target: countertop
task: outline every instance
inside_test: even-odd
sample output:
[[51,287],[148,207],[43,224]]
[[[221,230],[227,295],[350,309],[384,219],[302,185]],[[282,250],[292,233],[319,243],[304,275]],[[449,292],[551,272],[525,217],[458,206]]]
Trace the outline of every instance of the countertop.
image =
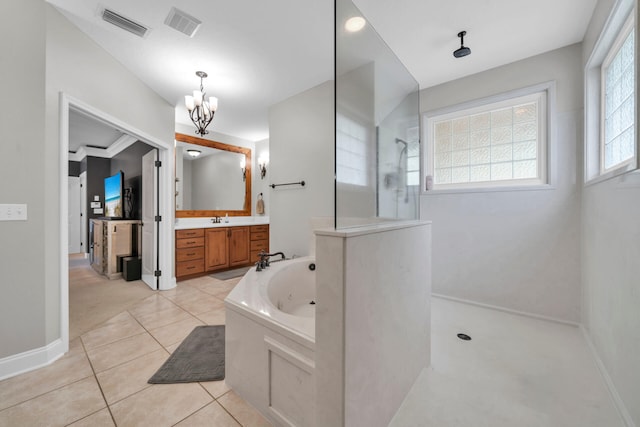
[[269,224],[269,216],[238,216],[234,217],[228,217],[229,222],[224,222],[227,218],[223,217],[220,223],[211,223],[211,217],[195,218],[176,218],[174,229],[178,230],[196,228],[210,228],[227,227],[240,226],[263,225]]

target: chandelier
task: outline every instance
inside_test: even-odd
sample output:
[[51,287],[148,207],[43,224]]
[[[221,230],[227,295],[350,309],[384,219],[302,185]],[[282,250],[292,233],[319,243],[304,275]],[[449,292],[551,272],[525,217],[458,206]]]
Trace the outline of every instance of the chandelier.
[[202,136],[209,133],[206,129],[212,120],[218,106],[218,99],[215,97],[209,97],[208,102],[206,99],[206,94],[203,88],[203,79],[208,76],[206,72],[202,71],[197,71],[195,74],[201,79],[200,90],[194,90],[192,95],[185,95],[185,105],[189,112],[190,117],[197,129],[196,132]]

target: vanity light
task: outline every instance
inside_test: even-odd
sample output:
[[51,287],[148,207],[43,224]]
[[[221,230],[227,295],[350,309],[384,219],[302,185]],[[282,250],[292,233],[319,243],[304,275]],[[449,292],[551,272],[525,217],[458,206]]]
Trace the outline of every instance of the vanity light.
[[258,163],[261,173],[261,179],[264,179],[265,176],[267,171],[266,166],[269,162],[269,158],[268,154],[267,154],[262,153],[258,159]]
[[190,117],[197,129],[196,132],[202,136],[209,133],[205,128],[209,125],[213,118],[218,106],[218,99],[215,97],[209,97],[208,102],[206,99],[206,94],[203,88],[203,79],[208,76],[206,72],[202,71],[197,71],[196,74],[201,79],[200,90],[193,91],[193,96],[189,95],[185,96],[185,105],[189,112]]
[[240,165],[242,173],[243,181],[246,181],[246,160],[243,158],[240,163]]
[[359,16],[355,16],[355,17],[350,18],[346,21],[345,26],[346,31],[351,32],[357,32],[361,30],[365,27],[366,23],[366,21],[363,17]]
[[189,149],[187,150],[186,150],[189,155],[193,158],[194,158],[198,157],[201,153],[201,151],[193,149]]

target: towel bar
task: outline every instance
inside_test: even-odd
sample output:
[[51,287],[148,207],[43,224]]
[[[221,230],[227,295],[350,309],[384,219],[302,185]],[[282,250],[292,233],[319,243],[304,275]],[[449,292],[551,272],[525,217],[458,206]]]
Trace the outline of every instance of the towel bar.
[[278,186],[298,185],[301,185],[303,188],[305,185],[305,180],[298,182],[285,183],[279,184],[270,184],[270,186],[272,189],[277,187]]

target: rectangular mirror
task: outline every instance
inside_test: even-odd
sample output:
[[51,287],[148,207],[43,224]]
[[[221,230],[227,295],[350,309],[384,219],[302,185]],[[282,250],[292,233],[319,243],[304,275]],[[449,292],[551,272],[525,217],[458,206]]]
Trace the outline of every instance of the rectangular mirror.
[[176,213],[176,218],[187,217],[232,216],[251,216],[251,149],[176,133],[176,168],[176,195],[175,199]]

